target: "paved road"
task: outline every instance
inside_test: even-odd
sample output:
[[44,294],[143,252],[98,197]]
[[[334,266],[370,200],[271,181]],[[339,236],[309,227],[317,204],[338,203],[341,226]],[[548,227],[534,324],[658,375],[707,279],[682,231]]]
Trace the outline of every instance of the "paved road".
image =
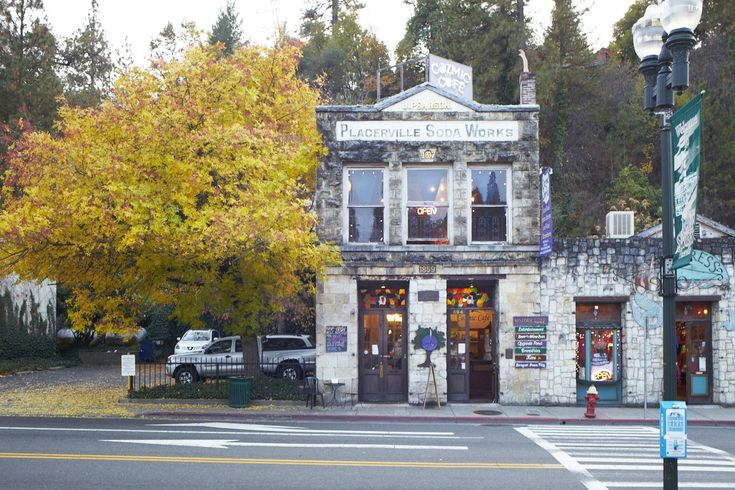
[[[536,425],[516,428],[524,435],[551,454],[570,471],[577,475],[587,488],[593,489],[614,488],[661,488],[662,462],[659,452],[659,429],[646,426],[597,426],[593,427]],[[687,458],[678,460],[678,471],[679,488],[735,488],[734,429],[719,429],[726,433],[716,434],[705,429],[691,431]],[[698,435],[717,444],[718,448],[700,442]]]
[[[651,427],[542,425],[507,426],[447,423],[292,422],[252,423],[245,421],[0,418],[0,471],[3,488],[44,489],[153,488],[376,488],[503,488],[566,489],[658,486],[661,474],[652,452],[658,446]],[[698,428],[692,432],[692,461],[681,464],[680,481],[698,488],[734,488],[735,464],[733,442],[734,430],[710,430]],[[621,459],[635,459],[635,464]]]
[[574,475],[566,470],[547,452],[510,427],[486,427],[456,424],[410,424],[340,423],[254,424],[240,422],[161,420],[9,419],[0,419],[0,471],[5,488],[53,489],[146,488],[321,488],[409,489],[481,487],[528,488],[583,488]]

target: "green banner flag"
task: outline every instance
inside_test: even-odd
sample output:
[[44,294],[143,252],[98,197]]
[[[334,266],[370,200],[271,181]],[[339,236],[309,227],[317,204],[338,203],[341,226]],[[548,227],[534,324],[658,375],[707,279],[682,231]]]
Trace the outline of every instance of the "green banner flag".
[[674,235],[675,243],[673,268],[678,269],[687,265],[691,260],[692,256],[695,230],[701,143],[701,102],[703,93],[699,93],[671,117],[674,194],[675,207],[674,212]]

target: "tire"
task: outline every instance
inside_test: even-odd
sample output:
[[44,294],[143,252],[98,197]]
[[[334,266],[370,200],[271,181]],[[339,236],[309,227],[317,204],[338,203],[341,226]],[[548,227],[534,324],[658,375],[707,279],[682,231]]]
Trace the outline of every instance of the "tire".
[[282,378],[293,380],[302,379],[303,376],[301,367],[297,364],[293,363],[279,365],[277,372],[277,377]]
[[199,377],[195,368],[191,366],[185,366],[178,369],[174,375],[176,384],[190,384],[194,382],[198,381]]

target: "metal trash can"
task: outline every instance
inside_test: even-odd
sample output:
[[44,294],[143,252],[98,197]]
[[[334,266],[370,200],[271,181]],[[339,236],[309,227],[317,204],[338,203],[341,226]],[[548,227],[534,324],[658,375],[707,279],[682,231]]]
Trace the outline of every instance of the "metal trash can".
[[233,408],[239,408],[248,406],[250,401],[250,394],[252,383],[252,377],[231,377],[229,380],[229,406]]

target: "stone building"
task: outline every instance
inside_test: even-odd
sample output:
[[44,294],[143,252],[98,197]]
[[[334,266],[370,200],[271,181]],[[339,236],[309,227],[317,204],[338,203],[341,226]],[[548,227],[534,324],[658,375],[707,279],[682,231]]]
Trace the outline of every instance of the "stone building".
[[[588,387],[594,383],[604,404],[633,405],[659,402],[663,388],[662,302],[658,292],[658,258],[662,252],[659,225],[626,239],[568,239],[555,242],[552,254],[541,262],[541,308],[549,318],[548,370],[542,372],[541,391],[529,401],[545,404],[580,404]],[[734,404],[735,397],[735,295],[731,287],[734,275],[735,231],[698,215],[698,235],[691,263],[678,271],[678,293],[675,310],[677,361],[677,398],[691,404]]]
[[[661,253],[660,226],[626,238],[557,240],[547,256],[539,253],[541,239],[538,116],[533,75],[521,75],[521,105],[484,105],[426,83],[369,106],[319,106],[316,121],[328,151],[317,172],[316,204],[319,239],[339,246],[343,263],[330,267],[317,289],[317,376],[323,380],[337,380],[362,401],[422,403],[426,401],[487,401],[511,404],[579,404],[590,385],[595,384],[603,404],[636,405],[659,402],[662,390],[662,336],[661,299],[658,295],[658,258]],[[679,271],[676,319],[678,398],[691,403],[735,404],[735,296],[732,291],[735,231],[699,216],[699,235],[692,264]]]
[[430,373],[424,349],[415,347],[416,338],[429,332],[441,345],[431,353],[438,395],[441,401],[477,399],[523,402],[528,391],[539,392],[541,379],[535,369],[515,369],[512,353],[498,347],[514,345],[513,318],[540,315],[539,264],[539,216],[538,107],[532,98],[522,105],[483,105],[425,83],[370,106],[324,106],[317,108],[317,123],[329,152],[318,169],[316,201],[320,239],[340,246],[343,263],[329,269],[317,292],[317,368],[320,379],[338,379],[350,386],[365,401],[423,402]]

